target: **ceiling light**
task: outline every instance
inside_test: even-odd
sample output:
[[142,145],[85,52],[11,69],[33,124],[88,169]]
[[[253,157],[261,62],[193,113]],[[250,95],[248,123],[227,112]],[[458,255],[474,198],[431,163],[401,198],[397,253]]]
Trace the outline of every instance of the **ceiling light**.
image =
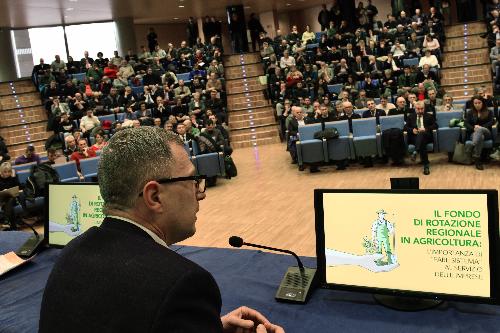
[[70,7],[65,9],[68,11],[71,11],[75,9],[72,7]]
[[172,18],[175,20],[176,20],[180,19],[177,17]]
[[244,6],[244,9],[250,9],[252,7],[250,6]]
[[286,3],[286,6],[291,6],[291,4],[290,3]]
[[180,8],[184,8],[186,6],[182,5],[177,6]]
[[69,0],[69,2],[78,2],[78,0]]

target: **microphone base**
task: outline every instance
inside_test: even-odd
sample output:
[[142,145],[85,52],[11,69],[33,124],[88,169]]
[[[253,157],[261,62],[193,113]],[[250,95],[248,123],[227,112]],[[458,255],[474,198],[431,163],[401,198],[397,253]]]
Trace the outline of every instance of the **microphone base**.
[[287,302],[305,304],[307,301],[314,288],[314,281],[316,269],[303,267],[305,268],[302,272],[298,266],[291,266],[287,271],[281,282],[275,297],[276,300],[282,302]]
[[33,235],[16,251],[16,254],[20,257],[24,258],[28,258],[35,254],[42,246],[42,245],[44,241],[44,237],[41,235],[37,236]]

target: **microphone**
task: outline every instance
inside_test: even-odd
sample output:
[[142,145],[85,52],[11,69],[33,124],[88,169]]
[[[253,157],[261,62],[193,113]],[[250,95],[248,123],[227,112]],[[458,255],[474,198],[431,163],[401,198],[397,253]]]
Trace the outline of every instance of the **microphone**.
[[298,267],[296,266],[289,267],[281,282],[275,297],[277,301],[291,302],[295,303],[306,304],[310,291],[314,290],[315,284],[315,277],[316,269],[304,267],[299,257],[292,251],[267,246],[244,242],[242,238],[237,236],[231,236],[229,239],[229,244],[233,247],[240,248],[242,245],[263,249],[290,254],[295,257]]
[[289,250],[279,249],[277,248],[260,245],[249,243],[244,242],[242,238],[237,236],[231,236],[229,239],[229,244],[234,247],[240,248],[243,245],[258,248],[270,250],[278,252],[286,253],[291,255],[294,256],[297,261],[299,269],[304,272],[304,267],[299,257],[293,252]]
[[34,235],[27,239],[25,243],[16,251],[16,254],[20,257],[24,258],[28,258],[34,255],[42,246],[44,242],[44,237],[39,235],[37,231],[33,228],[33,226],[23,221],[22,220],[22,224],[27,226],[33,231]]

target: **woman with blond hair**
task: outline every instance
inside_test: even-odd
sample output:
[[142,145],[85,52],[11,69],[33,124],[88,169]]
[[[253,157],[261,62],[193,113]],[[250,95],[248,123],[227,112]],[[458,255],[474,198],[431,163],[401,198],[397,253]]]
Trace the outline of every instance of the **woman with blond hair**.
[[[16,199],[17,195],[13,196],[8,193],[1,193],[5,194],[0,197],[1,206],[4,213],[4,218],[6,222],[10,225],[10,229],[13,230],[17,229],[16,217],[15,215],[14,208],[17,203]],[[0,191],[16,188],[18,189],[20,184],[17,177],[14,173],[10,162],[3,162],[0,166]]]

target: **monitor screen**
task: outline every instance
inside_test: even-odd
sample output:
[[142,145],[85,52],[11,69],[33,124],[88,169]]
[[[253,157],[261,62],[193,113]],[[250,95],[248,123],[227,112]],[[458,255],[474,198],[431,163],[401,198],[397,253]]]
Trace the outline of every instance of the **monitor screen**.
[[45,237],[48,241],[49,246],[59,247],[63,247],[70,241],[90,228],[101,224],[104,217],[102,210],[103,205],[103,201],[100,195],[99,185],[96,183],[62,183],[58,184],[49,184],[46,203]]
[[472,298],[488,301],[497,298],[496,285],[500,279],[497,274],[498,256],[495,250],[498,245],[498,199],[496,191],[433,190],[315,190],[315,199],[318,265],[321,281],[326,287],[367,291],[415,296],[416,293],[445,298]]

